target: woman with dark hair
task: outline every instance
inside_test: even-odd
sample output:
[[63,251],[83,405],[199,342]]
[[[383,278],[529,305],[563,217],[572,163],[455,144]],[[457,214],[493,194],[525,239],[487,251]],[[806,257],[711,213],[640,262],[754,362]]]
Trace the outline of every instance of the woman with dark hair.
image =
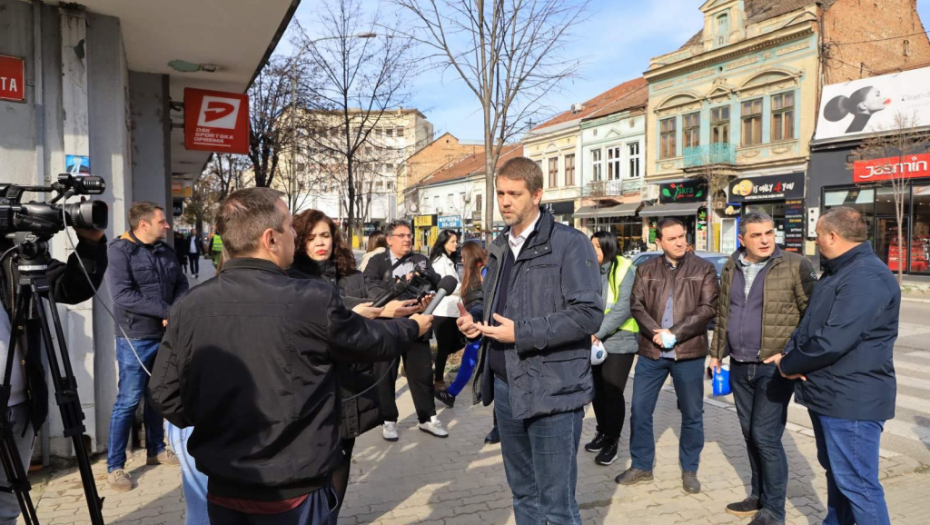
[[[437,343],[437,352],[435,360],[434,377],[434,394],[447,389],[444,378],[448,356],[460,351],[465,345],[465,340],[456,323],[459,316],[458,304],[461,299],[461,282],[451,294],[443,299],[434,311],[434,321],[433,328]],[[436,273],[443,277],[451,276],[458,281],[458,272],[452,258],[458,249],[458,234],[451,230],[443,230],[439,235],[429,255],[430,263]]]
[[[354,255],[345,243],[337,226],[329,217],[317,210],[307,210],[294,217],[293,227],[296,233],[294,263],[288,272],[293,278],[312,279],[323,279],[335,286],[347,307],[359,314],[369,318],[407,316],[422,309],[414,301],[392,301],[383,310],[372,308],[367,288],[362,273],[355,269]],[[370,363],[337,364],[337,379],[340,386],[340,394],[342,421],[340,428],[345,461],[333,473],[333,481],[341,505],[347,489],[352,453],[356,437],[381,425],[381,416],[378,392],[374,387],[378,381],[375,365]]]
[[383,231],[379,230],[374,230],[369,236],[367,245],[367,249],[359,266],[359,271],[363,272],[372,256],[382,253],[387,249],[387,238]]
[[856,91],[848,97],[840,95],[830,100],[824,108],[824,116],[828,121],[837,122],[852,114],[854,118],[845,133],[857,133],[864,130],[872,115],[883,110],[893,102],[890,98],[884,98],[879,90],[873,86],[867,86]]
[[638,347],[637,338],[638,326],[631,314],[630,300],[635,274],[630,260],[619,255],[616,236],[612,233],[602,231],[594,234],[591,238],[601,269],[605,315],[598,332],[592,336],[592,344],[603,344],[608,356],[603,363],[592,367],[595,390],[593,406],[597,422],[597,428],[594,440],[584,446],[587,451],[598,453],[595,460],[598,465],[611,465],[617,459],[619,438],[622,430],[625,414],[624,390]]

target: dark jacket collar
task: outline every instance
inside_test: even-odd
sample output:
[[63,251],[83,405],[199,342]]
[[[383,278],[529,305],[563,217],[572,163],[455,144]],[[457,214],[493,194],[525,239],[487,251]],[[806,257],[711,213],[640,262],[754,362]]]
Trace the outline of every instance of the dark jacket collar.
[[286,275],[285,271],[270,261],[256,258],[234,258],[224,262],[221,274],[228,270],[241,269],[258,270],[274,272],[282,275]]
[[297,252],[292,267],[306,274],[317,276],[323,276],[335,279],[337,276],[337,269],[336,264],[333,260],[321,261],[316,261],[310,258],[305,252]]
[[846,265],[859,258],[870,255],[874,253],[870,244],[864,242],[835,259],[826,259],[822,258],[821,263],[822,270],[827,273],[836,273]]

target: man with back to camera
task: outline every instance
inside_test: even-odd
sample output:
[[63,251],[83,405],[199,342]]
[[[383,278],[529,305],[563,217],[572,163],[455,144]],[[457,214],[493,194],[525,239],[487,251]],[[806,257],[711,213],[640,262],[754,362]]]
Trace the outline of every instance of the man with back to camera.
[[487,272],[483,285],[483,302],[467,314],[461,306],[460,329],[468,338],[485,337],[475,381],[476,402],[494,402],[506,475],[513,495],[514,514],[518,525],[549,523],[554,525],[582,523],[575,495],[577,480],[577,456],[585,405],[593,399],[594,387],[591,366],[591,335],[598,331],[603,318],[600,271],[592,244],[582,232],[555,222],[553,215],[540,207],[543,183],[542,172],[533,160],[520,156],[506,162],[498,171],[496,182],[498,205],[507,229],[489,246]]
[[788,477],[788,463],[782,442],[794,383],[781,376],[774,364],[763,362],[771,356],[781,354],[805,312],[816,281],[811,263],[806,257],[780,249],[776,244],[775,226],[772,217],[762,212],[751,212],[740,218],[739,239],[742,246],[726,263],[721,274],[721,289],[711,350],[710,368],[716,371],[724,357],[730,357],[730,382],[736,408],[750,461],[751,473],[750,496],[742,501],[728,504],[725,512],[741,517],[754,517],[749,525],[783,525],[785,521],[785,506]]
[[[164,332],[169,309],[176,299],[188,290],[188,282],[178,264],[176,254],[164,241],[170,228],[162,208],[150,202],[137,202],[131,207],[128,214],[130,229],[119,238],[111,242],[108,249],[109,268],[106,274],[106,282],[112,298],[116,320],[116,354],[119,374],[118,393],[111,417],[107,456],[108,484],[119,492],[133,489],[131,476],[125,471],[126,449],[136,410],[144,398],[148,398],[146,391],[149,379],[146,369],[151,370]],[[163,418],[147,401],[144,406],[144,417],[148,465],[167,464],[178,465],[179,461],[165,444]]]
[[[363,273],[367,283],[375,295],[390,289],[395,278],[410,279],[415,268],[438,281],[439,277],[433,270],[426,256],[412,252],[412,229],[406,221],[392,221],[386,228],[388,249],[371,257]],[[432,360],[429,339],[419,339],[412,342],[402,355],[409,388],[419,423],[419,429],[437,437],[446,438],[449,434],[436,414],[433,378]],[[388,441],[398,441],[397,422],[399,415],[396,403],[396,381],[398,373],[399,360],[377,366],[379,375],[387,373],[387,377],[378,383],[377,389],[379,394],[382,414],[382,437]],[[412,295],[404,294],[397,299],[413,299]]]
[[[16,447],[14,457],[18,456],[27,474],[36,434],[48,417],[50,387],[46,382],[46,372],[42,360],[42,347],[39,321],[34,319],[27,321],[24,333],[18,341],[10,385],[10,396],[7,407]],[[66,263],[51,259],[46,272],[52,296],[58,304],[78,304],[92,298],[103,280],[107,265],[107,246],[104,231],[75,228],[78,239],[75,251],[69,257]],[[0,299],[3,307],[0,316],[0,370],[5,370],[11,334],[11,321],[14,316],[15,297],[10,293],[19,283],[20,274],[17,265],[5,261],[0,272]],[[0,492],[0,525],[15,525],[20,514],[20,508],[16,495],[11,492]],[[11,240],[0,236],[0,254],[15,246]],[[0,486],[7,486],[6,472],[0,467]],[[89,276],[90,282],[81,267],[81,261]]]
[[827,514],[823,525],[890,525],[890,518],[879,476],[879,449],[884,423],[895,416],[896,381],[893,360],[893,349],[898,333],[901,292],[897,280],[887,266],[876,256],[868,242],[868,228],[860,212],[847,206],[826,211],[817,222],[816,233],[824,271],[814,290],[803,318],[784,351],[766,360],[779,366],[782,375],[790,379],[801,379],[796,388],[796,400],[808,408],[815,433],[819,461],[826,472],[828,491]]
[[208,510],[212,524],[272,523],[286,525],[328,525],[337,506],[330,474],[342,463],[339,433],[340,404],[334,361],[363,362],[390,360],[430,328],[431,316],[414,315],[408,319],[370,321],[345,309],[336,289],[320,279],[291,279],[284,270],[294,262],[295,240],[291,214],[277,192],[268,188],[250,188],[232,193],[221,206],[216,224],[230,258],[218,276],[195,288],[172,307],[167,332],[154,367],[151,388],[153,401],[169,421],[181,428],[195,427],[187,446],[199,469],[208,476]]
[[652,481],[655,456],[655,440],[653,426],[653,415],[660,391],[666,379],[671,374],[682,417],[679,447],[679,460],[682,471],[682,489],[688,493],[698,493],[701,489],[697,474],[704,438],[703,424],[704,364],[708,350],[707,329],[716,312],[719,289],[715,266],[688,250],[687,232],[682,222],[674,218],[665,218],[657,223],[656,241],[664,254],[638,266],[631,298],[631,311],[640,328],[638,353],[631,405],[630,438],[631,467],[616,478],[617,484],[630,485]]

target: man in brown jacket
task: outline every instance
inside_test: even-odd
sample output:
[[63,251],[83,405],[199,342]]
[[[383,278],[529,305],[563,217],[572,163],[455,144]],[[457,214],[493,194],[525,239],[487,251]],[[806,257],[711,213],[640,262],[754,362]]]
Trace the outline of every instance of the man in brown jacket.
[[718,303],[715,331],[711,348],[711,367],[716,369],[725,357],[730,356],[730,382],[740,423],[747,446],[752,474],[750,495],[745,500],[727,505],[726,512],[741,517],[754,517],[750,525],[780,525],[784,523],[788,465],[782,441],[793,383],[780,375],[775,364],[764,364],[766,358],[781,354],[804,314],[816,280],[811,263],[801,255],[781,250],[776,246],[774,221],[768,214],[753,212],[744,216],[740,222],[739,237],[742,246],[725,265],[721,275],[721,292]]
[[701,488],[697,476],[700,454],[704,445],[703,416],[703,377],[708,345],[707,334],[708,325],[715,314],[719,289],[715,266],[687,249],[686,230],[682,222],[673,218],[665,218],[657,224],[657,242],[664,254],[645,263],[638,268],[631,297],[631,311],[640,328],[638,354],[631,407],[631,468],[616,478],[618,484],[629,485],[651,481],[655,454],[655,441],[653,429],[653,414],[661,388],[668,376],[672,377],[682,416],[679,452],[683,489],[689,493],[699,493]]

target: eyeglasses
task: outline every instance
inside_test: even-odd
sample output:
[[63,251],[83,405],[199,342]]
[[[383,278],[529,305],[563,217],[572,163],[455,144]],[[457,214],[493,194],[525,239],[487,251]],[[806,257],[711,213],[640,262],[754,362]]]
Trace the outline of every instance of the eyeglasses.
[[398,237],[402,239],[410,239],[412,238],[412,234],[408,234],[393,234],[390,236],[394,237]]

